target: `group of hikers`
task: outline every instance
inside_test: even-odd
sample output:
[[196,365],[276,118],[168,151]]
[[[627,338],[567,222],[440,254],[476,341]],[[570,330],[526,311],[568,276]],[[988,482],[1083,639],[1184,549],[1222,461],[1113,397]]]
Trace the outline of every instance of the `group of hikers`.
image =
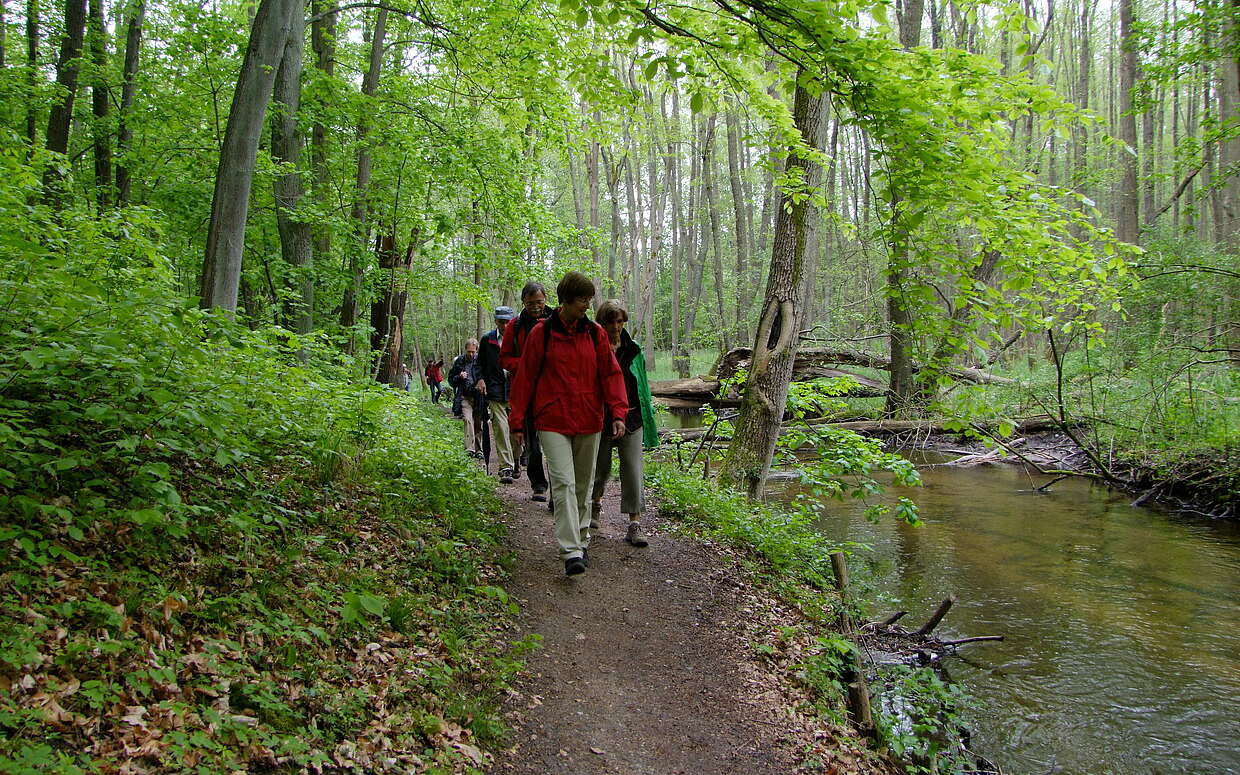
[[[448,368],[448,383],[458,391],[467,454],[482,459],[488,421],[501,483],[510,484],[525,470],[533,501],[546,502],[555,515],[555,536],[567,576],[578,575],[589,567],[590,530],[598,528],[614,450],[620,459],[621,512],[629,516],[625,540],[636,548],[649,545],[640,525],[644,506],[642,450],[657,445],[658,436],[641,347],[627,332],[628,311],[618,299],[600,304],[592,322],[587,315],[596,291],[589,277],[576,271],[565,274],[556,288],[558,307],[548,309],[546,288],[533,280],[521,288],[521,313],[503,305],[494,310],[495,328],[478,339],[466,339],[463,352]],[[437,402],[443,362],[428,361],[425,376]]]

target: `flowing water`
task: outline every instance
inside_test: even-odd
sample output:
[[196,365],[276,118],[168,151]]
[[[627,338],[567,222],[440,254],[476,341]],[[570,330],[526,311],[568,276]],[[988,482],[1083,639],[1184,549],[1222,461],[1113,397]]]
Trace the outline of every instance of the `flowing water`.
[[[1078,478],[1057,482],[1046,495],[1029,492],[1047,480],[1016,467],[988,466],[976,468],[931,467],[922,470],[925,487],[891,493],[911,497],[919,504],[925,525],[916,529],[887,518],[873,525],[862,516],[860,508],[832,501],[821,528],[834,539],[867,543],[873,551],[859,553],[859,564],[869,566],[878,615],[908,609],[903,625],[920,627],[947,594],[959,599],[935,634],[942,638],[1003,634],[1005,642],[969,644],[944,662],[949,674],[984,704],[970,716],[974,748],[1013,775],[1132,773],[1240,773],[1240,529],[1235,525],[1183,518],[1129,505],[1131,498]],[[860,568],[853,573],[863,579],[870,574]]]

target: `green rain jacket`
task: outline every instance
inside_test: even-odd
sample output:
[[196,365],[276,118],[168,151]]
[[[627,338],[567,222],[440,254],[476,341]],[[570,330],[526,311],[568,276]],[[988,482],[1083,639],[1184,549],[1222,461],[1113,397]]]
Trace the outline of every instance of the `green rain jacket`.
[[648,449],[656,447],[659,442],[658,430],[641,346],[626,330],[622,331],[621,349],[633,348],[635,352],[628,368],[629,372],[635,377],[642,420],[643,448]]

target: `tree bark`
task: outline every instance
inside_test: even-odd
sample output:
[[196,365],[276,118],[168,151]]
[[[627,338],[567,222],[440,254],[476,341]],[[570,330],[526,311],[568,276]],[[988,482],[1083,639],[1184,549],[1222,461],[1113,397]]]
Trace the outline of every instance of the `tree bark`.
[[[53,105],[49,118],[46,143],[47,150],[63,155],[67,154],[82,51],[84,42],[87,12],[87,0],[66,0],[65,13],[65,27],[56,69],[56,81],[61,91],[61,100]],[[63,176],[58,165],[51,165],[44,174],[44,200],[56,207],[62,206],[65,193]]]
[[[1240,136],[1233,135],[1221,142],[1219,150],[1220,168],[1228,171],[1228,177],[1220,184],[1218,217],[1215,225],[1215,236],[1217,244],[1234,253],[1240,251]],[[1219,116],[1226,118],[1235,118],[1240,107],[1240,21],[1240,0],[1230,0],[1231,12],[1224,23],[1220,47],[1224,54],[1219,61]]]
[[352,282],[345,292],[341,310],[341,326],[350,328],[358,323],[365,275],[365,263],[364,258],[369,241],[369,190],[372,168],[372,155],[368,146],[371,123],[369,99],[373,97],[377,91],[385,42],[386,24],[389,12],[388,7],[380,7],[376,14],[375,26],[372,34],[368,68],[362,82],[361,93],[365,97],[356,129],[357,159],[355,190],[351,214],[355,237],[349,251]]
[[145,10],[145,0],[138,0],[135,4],[127,24],[126,42],[123,67],[121,100],[118,113],[117,161],[115,175],[118,204],[122,207],[129,205],[132,195],[132,180],[128,155],[132,145],[133,130],[129,123],[135,98],[136,86],[136,78],[139,66]]
[[256,154],[277,69],[288,37],[293,15],[303,13],[301,0],[262,0],[254,17],[249,41],[229,113],[216,179],[200,289],[200,303],[203,308],[219,308],[231,314],[236,312],[241,275],[246,225]]
[[110,102],[106,73],[108,64],[107,32],[105,24],[102,0],[89,0],[90,22],[90,48],[93,67],[91,80],[93,128],[94,181],[97,207],[101,212],[111,207],[113,200],[111,136],[108,121]]
[[298,120],[300,107],[305,29],[304,13],[295,13],[274,85],[271,136],[272,156],[286,169],[273,181],[277,223],[283,260],[292,268],[294,295],[286,301],[283,315],[286,326],[301,334],[310,333],[313,325],[314,283],[313,272],[313,244],[310,224],[305,220],[300,212],[305,189],[302,177],[301,158],[303,139]]
[[[334,75],[338,15],[335,0],[315,0],[312,4],[313,16],[311,28],[311,40],[316,68],[330,81]],[[311,129],[311,152],[312,182],[315,201],[326,210],[330,206],[327,137],[327,125],[318,117],[318,111]],[[313,230],[313,254],[323,261],[331,252],[331,231],[323,226],[315,226]]]
[[[769,471],[784,411],[797,346],[804,287],[803,275],[808,221],[815,215],[809,198],[791,199],[781,192],[769,273],[754,348],[749,377],[745,387],[734,439],[728,448],[719,475],[719,482],[725,486],[741,486],[752,498],[760,497]],[[825,100],[823,96],[813,96],[799,84],[794,95],[794,121],[805,146],[815,147]],[[816,184],[817,166],[795,147],[786,160],[785,172],[800,173],[811,187]]]
[[740,135],[739,119],[735,111],[729,110],[725,115],[727,138],[728,166],[735,224],[736,264],[736,280],[738,291],[735,295],[734,320],[731,335],[734,342],[747,342],[749,338],[746,322],[751,294],[740,292],[744,286],[750,262],[749,254],[751,225],[749,221],[749,210],[741,187],[740,158],[742,141]]
[[1116,204],[1116,235],[1120,240],[1136,244],[1139,239],[1139,205],[1137,141],[1136,117],[1134,113],[1134,92],[1137,82],[1137,51],[1138,41],[1135,29],[1134,0],[1120,0],[1119,10],[1121,42],[1118,119],[1119,139],[1127,147],[1118,149],[1122,178]]
[[38,64],[40,25],[39,4],[38,0],[27,0],[26,13],[27,59],[27,85],[28,91],[26,113],[26,137],[31,153],[37,145],[38,115],[36,101],[34,97],[38,86],[39,74]]

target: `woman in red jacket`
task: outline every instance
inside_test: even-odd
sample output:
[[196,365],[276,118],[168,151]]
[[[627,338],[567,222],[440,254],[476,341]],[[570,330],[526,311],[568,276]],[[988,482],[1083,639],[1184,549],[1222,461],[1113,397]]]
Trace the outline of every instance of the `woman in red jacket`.
[[[550,316],[535,326],[527,337],[511,392],[510,428],[524,429],[527,414],[532,416],[547,467],[556,519],[555,535],[567,576],[582,573],[588,567],[589,515],[586,504],[592,483],[595,463],[605,416],[613,417],[611,432],[616,438],[625,434],[626,394],[622,373],[603,329],[585,316],[596,290],[591,280],[579,272],[568,272],[555,289],[560,305]],[[523,430],[512,433],[515,444],[523,443]]]

